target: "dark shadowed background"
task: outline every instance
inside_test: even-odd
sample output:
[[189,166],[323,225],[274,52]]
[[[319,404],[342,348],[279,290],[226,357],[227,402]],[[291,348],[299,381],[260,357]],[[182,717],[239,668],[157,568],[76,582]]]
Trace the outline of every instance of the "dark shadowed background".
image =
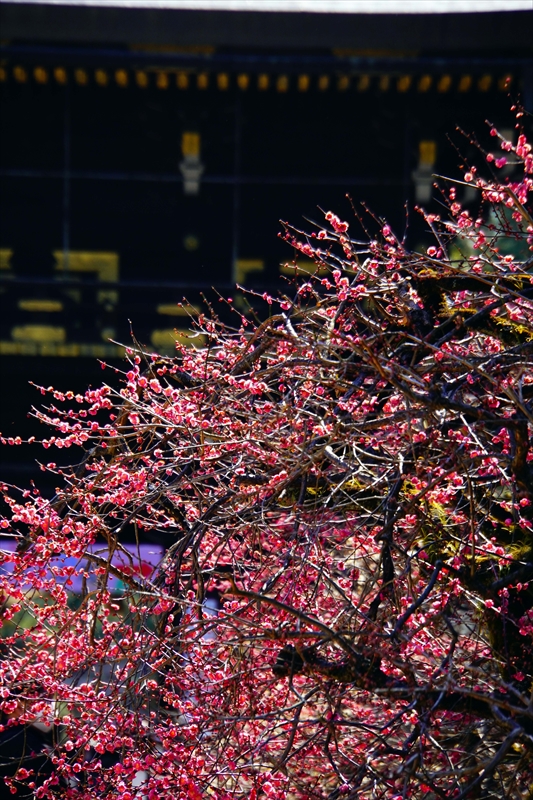
[[[130,343],[130,326],[147,351],[172,352],[174,341],[209,301],[221,310],[216,290],[240,303],[235,282],[263,291],[285,286],[295,255],[278,237],[281,219],[310,228],[329,208],[348,220],[354,218],[346,193],[388,221],[414,247],[427,236],[413,209],[417,202],[438,210],[432,174],[458,174],[461,159],[447,137],[459,142],[456,124],[468,131],[483,129],[486,117],[504,129],[511,125],[510,97],[521,96],[527,109],[533,109],[532,15],[530,3],[519,0],[368,2],[364,0],[270,0],[66,2],[1,0],[0,5],[0,278],[1,430],[4,436],[28,436],[40,430],[27,412],[41,397],[27,381],[79,391],[103,378],[98,359],[121,366],[122,343]],[[25,484],[38,473],[31,448],[5,447],[1,451],[3,480]],[[54,461],[72,460],[72,454],[54,453]],[[462,194],[463,202],[476,205],[475,195]],[[464,139],[461,148],[468,155],[470,145]],[[298,258],[302,270],[313,266]],[[186,296],[189,308],[176,305]]]

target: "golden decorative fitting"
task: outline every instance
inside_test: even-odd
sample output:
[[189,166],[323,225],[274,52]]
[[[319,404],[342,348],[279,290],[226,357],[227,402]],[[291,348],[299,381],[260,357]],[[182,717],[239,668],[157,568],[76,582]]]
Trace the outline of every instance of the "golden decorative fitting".
[[33,325],[29,324],[16,326],[12,328],[11,333],[12,339],[16,342],[55,343],[57,344],[66,342],[66,332],[63,327],[46,325]]
[[433,80],[432,75],[425,75],[421,76],[418,82],[418,86],[417,87],[419,92],[427,92],[430,88],[432,84]]
[[238,75],[237,80],[238,87],[242,90],[247,90],[250,82],[250,78],[248,74],[243,73]]
[[84,86],[88,84],[88,75],[85,69],[77,68],[74,72],[74,77],[77,84]]
[[411,86],[412,80],[412,76],[408,75],[405,75],[398,78],[397,85],[397,90],[402,93],[407,92]]
[[492,75],[486,74],[479,78],[478,83],[478,87],[479,91],[484,92],[488,91],[492,84]]
[[224,91],[229,88],[229,75],[226,73],[219,73],[217,76],[217,83],[218,89]]
[[278,75],[276,82],[276,90],[282,93],[287,92],[289,87],[289,80],[287,75]]
[[419,160],[420,164],[431,165],[431,166],[435,163],[437,150],[436,142],[432,140],[423,140],[419,142]]
[[269,75],[265,74],[259,74],[258,76],[258,80],[257,85],[259,90],[263,91],[268,89],[269,87],[270,80]]
[[183,303],[177,304],[178,303],[167,304],[159,304],[156,308],[156,312],[161,315],[176,316],[181,316],[196,317],[201,313],[201,309],[199,306],[187,303]]
[[156,84],[157,88],[164,90],[168,88],[169,84],[169,78],[166,72],[161,71],[157,73]]
[[207,89],[209,84],[209,78],[208,73],[202,72],[197,75],[197,88],[201,90]]
[[18,66],[13,67],[13,75],[16,81],[20,83],[24,83],[28,80],[28,75],[27,71],[24,67]]
[[188,88],[189,84],[189,75],[185,72],[178,72],[176,76],[176,84],[178,89],[184,90]]
[[349,89],[350,83],[350,77],[347,75],[340,75],[337,80],[337,91],[345,91]]
[[35,81],[40,84],[44,84],[48,82],[48,71],[42,67],[39,66],[34,69],[33,73]]
[[201,140],[198,132],[185,131],[182,135],[181,146],[183,157],[198,157],[200,153]]
[[115,80],[118,86],[123,88],[128,86],[128,74],[126,70],[122,69],[115,70]]
[[63,311],[63,302],[56,300],[52,300],[42,298],[44,299],[21,299],[18,303],[18,308],[25,311],[32,312],[54,313]]
[[440,93],[446,93],[451,88],[452,80],[451,76],[447,74],[442,75],[437,85],[437,91]]
[[54,70],[54,77],[56,82],[63,85],[67,83],[68,77],[67,71],[62,67],[56,67]]
[[139,70],[135,73],[136,84],[140,88],[147,88],[149,84],[149,79],[148,75],[145,71]]
[[260,272],[264,271],[265,263],[263,259],[239,259],[235,261],[233,271],[233,278],[234,282],[240,285],[244,285],[247,277],[251,272]]
[[104,87],[108,85],[109,79],[108,75],[106,71],[102,69],[97,69],[94,74],[95,80],[98,85]]
[[472,75],[462,75],[459,81],[458,87],[458,91],[462,93],[466,92],[470,90],[472,85]]

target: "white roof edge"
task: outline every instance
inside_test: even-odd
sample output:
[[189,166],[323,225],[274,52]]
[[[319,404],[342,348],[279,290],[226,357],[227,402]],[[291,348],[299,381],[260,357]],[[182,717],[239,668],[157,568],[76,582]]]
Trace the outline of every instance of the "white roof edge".
[[167,10],[276,12],[280,13],[295,12],[311,13],[380,14],[434,14],[487,12],[533,11],[533,0],[0,0],[0,4],[18,4],[136,9]]

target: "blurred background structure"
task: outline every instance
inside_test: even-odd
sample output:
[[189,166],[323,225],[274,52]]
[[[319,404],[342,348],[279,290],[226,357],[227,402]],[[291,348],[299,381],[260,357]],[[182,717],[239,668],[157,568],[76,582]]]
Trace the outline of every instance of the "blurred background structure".
[[[150,350],[172,352],[174,342],[207,301],[234,294],[235,283],[265,290],[282,286],[295,255],[277,236],[281,219],[305,226],[331,208],[344,219],[353,216],[346,193],[356,202],[363,201],[414,246],[423,233],[412,209],[417,202],[431,208],[433,173],[457,173],[458,152],[445,141],[459,123],[465,130],[480,130],[487,116],[502,127],[510,127],[509,93],[533,108],[533,14],[528,0],[163,0],[0,0],[0,279],[1,431],[7,436],[37,433],[27,411],[40,398],[28,381],[77,391],[102,379],[97,359],[119,363],[132,324],[136,338]],[[26,484],[35,471],[27,448],[2,448],[2,478]],[[298,258],[302,270],[313,266]],[[176,305],[186,296],[188,307]]]

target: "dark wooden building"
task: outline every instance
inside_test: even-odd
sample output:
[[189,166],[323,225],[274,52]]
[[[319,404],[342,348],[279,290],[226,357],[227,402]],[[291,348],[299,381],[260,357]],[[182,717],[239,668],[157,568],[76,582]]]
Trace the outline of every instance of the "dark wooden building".
[[[194,314],[215,288],[227,296],[237,283],[258,287],[279,286],[294,254],[277,238],[280,217],[299,225],[303,218],[321,220],[321,209],[350,215],[346,193],[386,218],[403,234],[408,217],[411,242],[424,234],[406,207],[432,203],[432,173],[456,171],[459,156],[446,138],[459,124],[466,130],[481,129],[487,116],[505,128],[511,124],[509,92],[533,111],[533,17],[530,0],[189,0],[0,0],[0,258],[2,414],[0,428],[5,434],[30,432],[26,411],[35,398],[27,389],[27,380],[77,389],[101,377],[96,359],[117,360],[130,337],[130,320],[137,338],[149,349],[169,351],[189,320],[177,303],[186,297]],[[11,478],[26,465],[11,451],[3,453],[4,474]]]

